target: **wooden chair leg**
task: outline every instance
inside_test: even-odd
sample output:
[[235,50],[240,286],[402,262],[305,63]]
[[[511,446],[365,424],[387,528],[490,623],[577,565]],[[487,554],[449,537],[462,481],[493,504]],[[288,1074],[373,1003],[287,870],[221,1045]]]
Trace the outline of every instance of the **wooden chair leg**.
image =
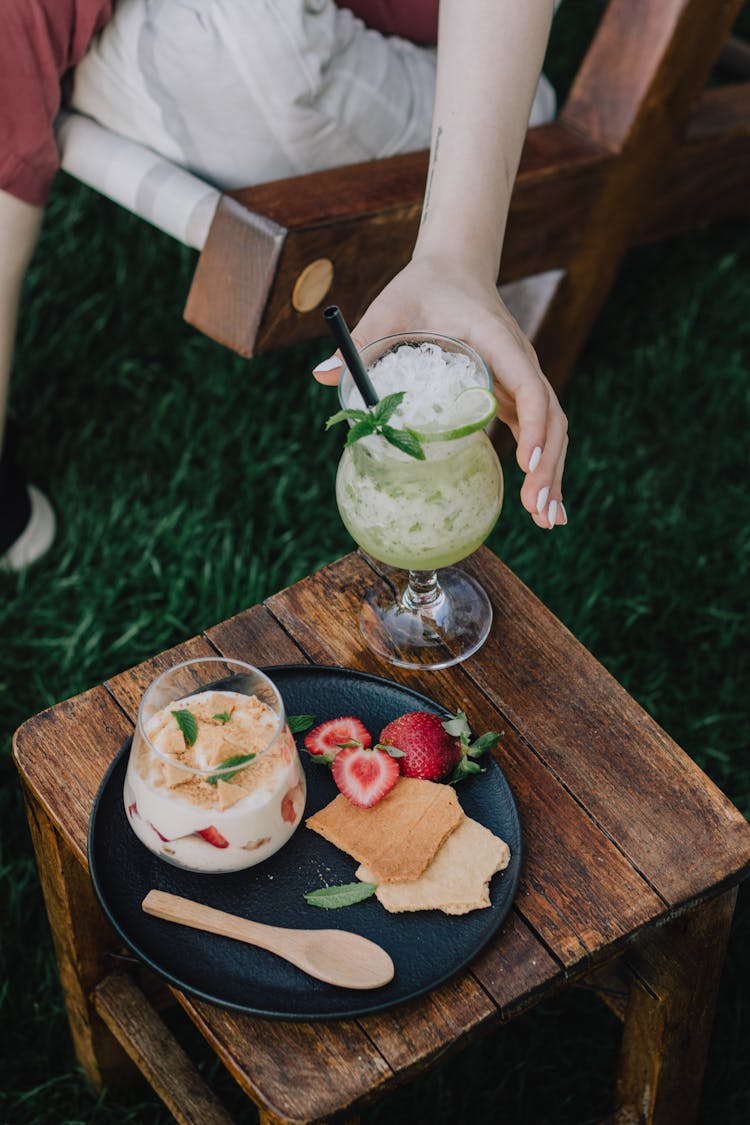
[[65,1002],[77,1059],[96,1090],[130,1081],[138,1074],[127,1056],[98,1016],[91,1001],[92,992],[105,972],[105,953],[116,947],[116,940],[99,907],[87,874],[58,835],[42,807],[26,792],[26,806],[42,889],[48,914]]
[[645,939],[636,943],[626,958],[633,976],[625,1017],[616,1091],[618,1113],[636,1112],[639,1125],[690,1125],[696,1120],[718,986],[737,893],[736,888],[649,933]]

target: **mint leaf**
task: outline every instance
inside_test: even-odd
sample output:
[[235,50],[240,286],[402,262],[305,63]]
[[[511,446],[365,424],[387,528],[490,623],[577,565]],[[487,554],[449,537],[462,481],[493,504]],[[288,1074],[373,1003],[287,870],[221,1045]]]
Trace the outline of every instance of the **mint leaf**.
[[375,424],[370,414],[349,429],[346,444],[351,445],[362,438],[375,433]]
[[366,411],[357,409],[342,409],[328,418],[325,425],[326,431],[334,425],[341,421],[348,420],[361,421],[367,418],[368,414]]
[[293,715],[287,716],[287,722],[291,733],[295,735],[303,732],[309,729],[313,724],[316,716],[312,715],[300,714],[302,715]]
[[400,391],[388,395],[381,399],[375,406],[372,411],[372,415],[375,422],[379,426],[387,422],[403,400],[405,396],[405,391]]
[[419,460],[425,460],[425,454],[420,441],[414,432],[408,429],[397,429],[383,423],[380,428],[383,437],[391,444],[408,455]]
[[455,737],[460,737],[465,736],[467,739],[471,734],[466,715],[462,710],[458,710],[453,718],[443,721],[442,724],[447,733]]
[[[208,783],[215,786],[219,780],[226,782],[230,780],[239,772],[242,767],[255,758],[255,753],[233,756],[221,762],[221,772],[206,778]],[[238,767],[233,769],[229,767]]]
[[502,733],[491,731],[484,734],[468,747],[468,755],[472,758],[477,758],[489,750],[493,749],[501,741]]
[[212,718],[219,721],[223,723],[230,721],[231,717],[230,713],[223,711],[225,712],[220,712],[213,715]]
[[198,724],[194,715],[189,711],[185,709],[173,710],[171,713],[175,719],[179,727],[188,746],[193,746],[197,740],[198,734]]
[[360,882],[320,888],[304,894],[304,898],[308,904],[325,909],[334,909],[354,904],[372,896],[377,888],[375,884]]

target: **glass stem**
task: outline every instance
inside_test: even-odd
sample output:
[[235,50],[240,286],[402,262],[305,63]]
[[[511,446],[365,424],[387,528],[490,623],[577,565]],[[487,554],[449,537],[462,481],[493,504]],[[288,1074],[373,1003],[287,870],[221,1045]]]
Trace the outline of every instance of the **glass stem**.
[[402,605],[411,612],[420,613],[431,615],[444,599],[444,594],[439,582],[436,570],[422,571],[410,570],[408,583],[401,599]]

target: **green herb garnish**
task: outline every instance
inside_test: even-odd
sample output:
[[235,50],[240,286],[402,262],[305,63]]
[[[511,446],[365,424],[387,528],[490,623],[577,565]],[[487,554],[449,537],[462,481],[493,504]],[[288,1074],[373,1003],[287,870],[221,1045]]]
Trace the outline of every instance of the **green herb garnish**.
[[315,720],[315,715],[291,715],[287,717],[288,725],[291,733],[295,735],[304,732],[312,726]]
[[198,734],[198,723],[196,718],[188,709],[180,709],[171,712],[178,725],[188,746],[193,746],[197,740]]
[[219,780],[226,781],[230,780],[249,762],[257,756],[253,753],[248,754],[232,756],[221,763],[221,772],[206,778],[207,782],[212,785],[216,785]]
[[425,454],[418,435],[410,428],[397,429],[387,424],[389,420],[404,398],[405,392],[401,391],[383,397],[374,407],[367,410],[353,409],[342,409],[327,419],[326,430],[341,421],[347,420],[354,423],[349,430],[346,444],[351,445],[362,438],[377,433],[394,446],[415,459],[424,460]]
[[221,722],[222,723],[226,723],[230,721],[231,717],[230,713],[224,711],[213,715],[212,718]]
[[304,894],[304,898],[308,904],[325,909],[334,909],[351,905],[364,900],[372,896],[376,889],[376,884],[361,882],[325,887]]

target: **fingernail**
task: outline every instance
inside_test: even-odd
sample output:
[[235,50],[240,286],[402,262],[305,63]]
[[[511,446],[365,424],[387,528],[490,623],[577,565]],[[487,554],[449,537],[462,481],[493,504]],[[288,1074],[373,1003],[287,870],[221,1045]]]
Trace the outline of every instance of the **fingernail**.
[[548,516],[549,524],[550,528],[554,527],[556,521],[558,506],[558,502],[554,499],[549,503]]
[[542,448],[538,446],[534,448],[534,449],[529,460],[528,468],[528,472],[533,472],[537,467],[540,461],[542,454]]
[[563,520],[563,524],[566,525],[568,521],[567,513],[563,502],[561,500],[559,505]]
[[313,370],[313,374],[327,372],[333,370],[338,367],[342,366],[342,362],[339,357],[334,355],[328,359],[318,364]]
[[549,487],[544,486],[539,492],[537,502],[537,513],[541,514],[547,504],[547,500],[549,493]]

